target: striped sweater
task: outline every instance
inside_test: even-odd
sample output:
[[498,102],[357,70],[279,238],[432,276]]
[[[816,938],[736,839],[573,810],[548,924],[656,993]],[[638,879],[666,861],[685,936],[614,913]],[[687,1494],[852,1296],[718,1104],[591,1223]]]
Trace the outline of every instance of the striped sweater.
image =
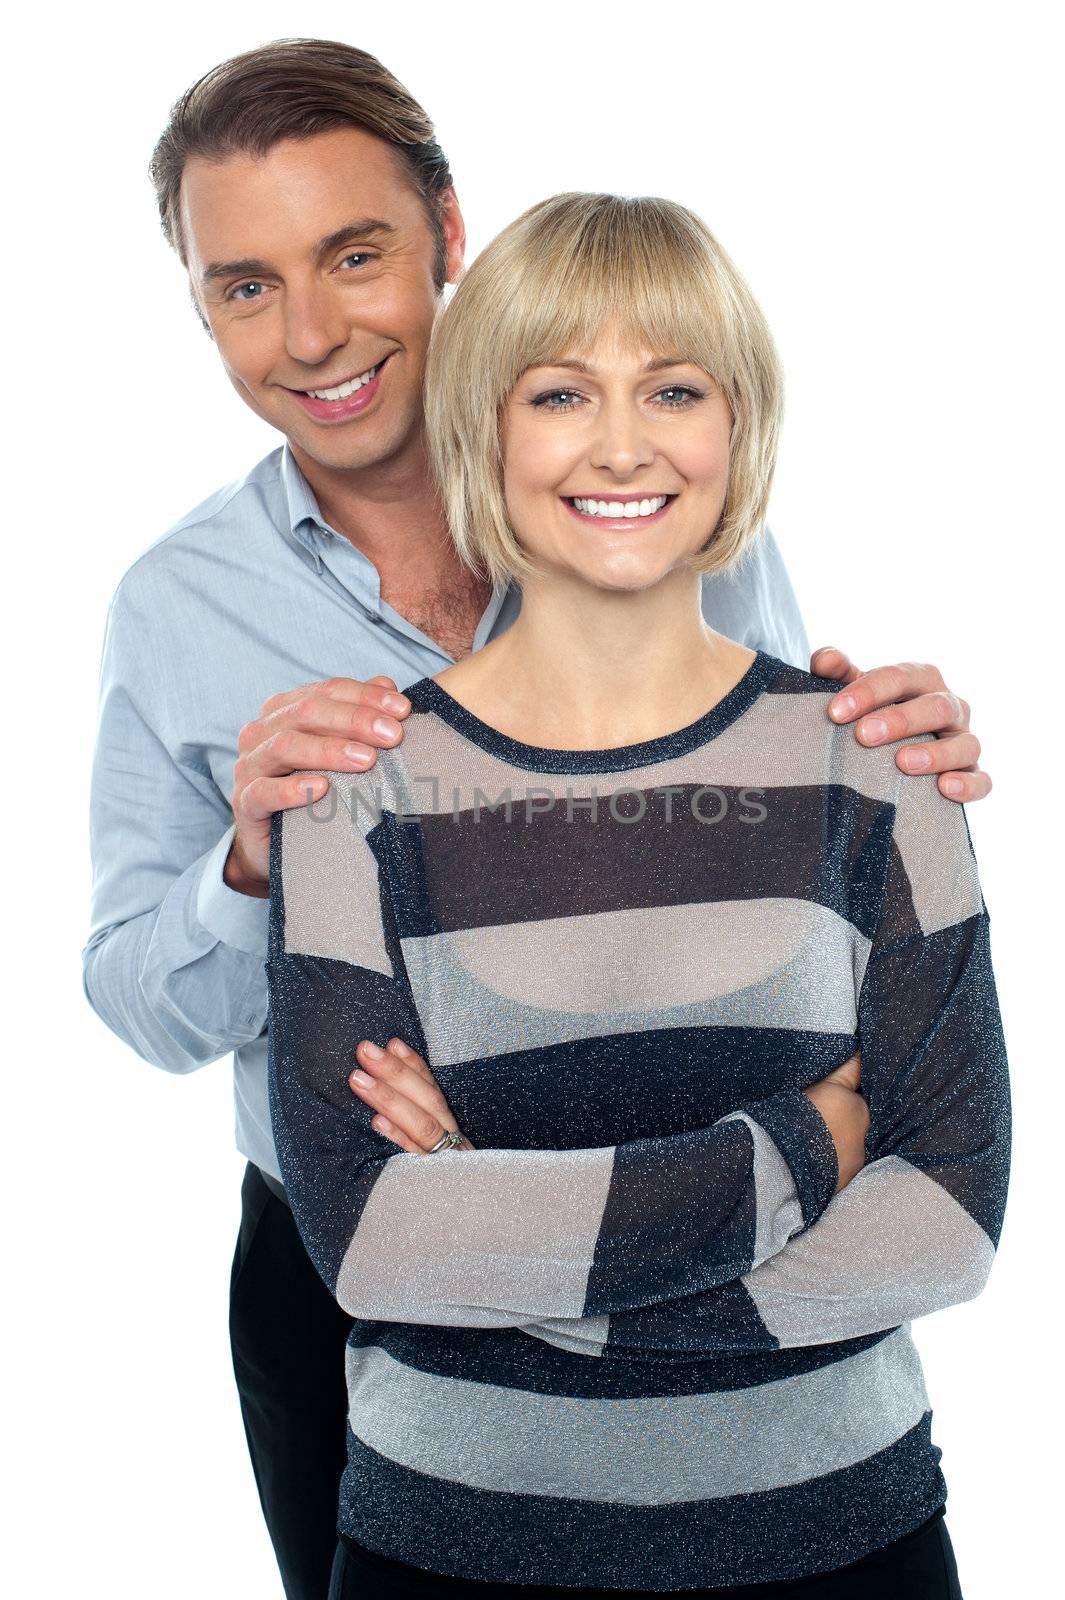
[[[989,950],[989,926],[964,809],[895,766],[896,744],[865,750],[825,713],[837,686],[759,651],[741,681],[709,712],[680,731],[618,749],[567,752],[531,746],[491,729],[427,676],[412,685],[403,741],[363,774],[334,774],[321,801],[275,814],[271,844],[269,1089],[277,1150],[295,1220],[315,1266],[353,1322],[346,1353],[349,1419],[339,1530],[394,1560],[474,1580],[664,1590],[773,1581],[836,1568],[910,1531],[946,1501],[946,1486],[911,1320],[980,1294],[999,1242],[1009,1178],[1011,1107],[1005,1047]],[[395,1034],[422,1052],[475,1151],[407,1154],[368,1125],[373,1112],[346,1083],[362,1037],[383,1045]],[[803,1091],[860,1050],[870,1121],[864,1169],[837,1194],[837,1155],[826,1124]]]

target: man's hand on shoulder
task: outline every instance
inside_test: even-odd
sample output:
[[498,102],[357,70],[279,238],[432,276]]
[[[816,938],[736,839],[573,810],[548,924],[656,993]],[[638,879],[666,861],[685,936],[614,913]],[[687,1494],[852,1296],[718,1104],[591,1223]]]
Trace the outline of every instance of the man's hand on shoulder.
[[328,779],[307,777],[308,771],[365,771],[376,762],[377,749],[396,747],[403,738],[402,719],[412,708],[391,677],[380,675],[366,682],[338,676],[268,697],[256,718],[239,730],[232,802],[236,833],[222,874],[227,884],[242,893],[265,898],[269,892],[269,848],[273,812],[311,803],[327,792]]
[[816,675],[838,680],[847,687],[828,702],[828,712],[835,722],[844,723],[860,718],[853,732],[862,745],[879,745],[926,732],[934,736],[925,744],[908,745],[896,752],[896,765],[906,774],[917,776],[936,774],[938,788],[946,797],[962,803],[982,799],[991,791],[991,777],[979,768],[980,742],[969,729],[970,705],[947,688],[939,669],[932,664],[905,662],[861,672],[840,649],[822,646],[811,655],[810,671]]

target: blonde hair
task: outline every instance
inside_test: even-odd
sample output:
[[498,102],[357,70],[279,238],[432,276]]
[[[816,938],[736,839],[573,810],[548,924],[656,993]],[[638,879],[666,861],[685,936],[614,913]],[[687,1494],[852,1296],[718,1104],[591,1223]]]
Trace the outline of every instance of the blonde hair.
[[719,383],[732,411],[729,477],[722,518],[690,565],[703,574],[734,566],[764,525],[783,410],[783,372],[767,322],[749,287],[704,222],[687,208],[666,199],[577,192],[560,194],[531,207],[497,235],[470,266],[434,325],[426,368],[425,411],[430,459],[458,554],[471,569],[499,584],[537,571],[520,547],[506,511],[500,426],[502,410],[523,372],[593,346],[606,323],[614,322],[627,343],[694,362]]

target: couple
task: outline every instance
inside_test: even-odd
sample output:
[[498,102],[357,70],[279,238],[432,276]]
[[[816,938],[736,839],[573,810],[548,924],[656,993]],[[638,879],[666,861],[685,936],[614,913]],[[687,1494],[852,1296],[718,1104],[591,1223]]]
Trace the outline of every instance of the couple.
[[[764,514],[772,470],[777,364],[756,306],[703,227],[681,209],[586,199],[547,203],[497,241],[440,325],[429,392],[436,463],[453,532],[427,468],[421,380],[441,291],[462,269],[463,225],[448,166],[424,110],[377,60],[348,45],[284,40],[219,65],[177,102],[152,164],[160,215],[234,390],[286,443],[178,522],[122,575],[107,616],[92,794],[93,907],[83,980],[92,1007],[147,1062],[184,1074],[233,1051],[237,1144],[247,1161],[229,1304],[234,1366],[257,1484],[289,1600],[341,1593],[415,1593],[419,1572],[486,1595],[493,1579],[666,1591],[756,1578],[758,1595],[896,1592],[946,1594],[942,1493],[906,1320],[977,1291],[1002,1219],[1010,1110],[980,904],[960,805],[988,793],[967,711],[933,667],[906,664],[859,675],[839,652],[817,651],[810,676],[802,620]],[[379,806],[308,819],[308,770],[342,792],[366,773]],[[337,1552],[336,1508],[349,1408],[363,1430],[344,1479],[347,1540]],[[466,837],[478,791],[518,798],[514,817],[486,809]],[[576,356],[589,368],[536,373],[531,363]],[[655,247],[616,259],[625,226]],[[271,1128],[266,1055],[272,1042],[278,1139]],[[617,518],[613,496],[640,490],[636,516]],[[333,850],[336,868],[312,910],[309,897]],[[376,1087],[343,1082],[356,1062]],[[557,271],[582,292],[563,305]],[[296,1218],[279,1178],[293,1172]]]
[[568,193],[534,206],[493,240],[463,277],[432,333],[424,396],[429,449],[459,555],[496,582],[520,581],[522,612],[501,639],[408,687],[404,740],[363,773],[318,768],[313,801],[274,813],[271,844],[269,1088],[277,1153],[296,1224],[319,1273],[353,1321],[346,1354],[349,1417],[332,1600],[365,1595],[588,1592],[952,1596],[961,1594],[942,1513],[947,1491],[910,1319],[978,1295],[992,1264],[1007,1196],[1010,1124],[1007,1068],[981,893],[964,812],[928,784],[907,783],[889,747],[865,752],[824,714],[833,684],[708,627],[700,606],[702,574],[734,568],[763,526],[780,422],[781,376],[770,333],[745,283],[699,218],[668,201]]

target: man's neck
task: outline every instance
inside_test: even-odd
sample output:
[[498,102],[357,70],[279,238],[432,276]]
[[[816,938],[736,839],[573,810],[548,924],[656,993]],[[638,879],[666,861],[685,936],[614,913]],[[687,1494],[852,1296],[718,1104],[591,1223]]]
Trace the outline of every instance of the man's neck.
[[381,576],[382,591],[409,586],[410,576],[420,570],[438,571],[458,564],[443,510],[421,449],[367,469],[338,469],[320,463],[290,441],[292,454],[316,498],[323,520],[371,560]]
[[364,471],[335,469],[314,460],[290,441],[293,456],[316,498],[323,520],[370,559],[379,573],[381,597],[458,660],[470,653],[476,627],[491,595],[491,584],[474,576],[458,556],[422,449]]

